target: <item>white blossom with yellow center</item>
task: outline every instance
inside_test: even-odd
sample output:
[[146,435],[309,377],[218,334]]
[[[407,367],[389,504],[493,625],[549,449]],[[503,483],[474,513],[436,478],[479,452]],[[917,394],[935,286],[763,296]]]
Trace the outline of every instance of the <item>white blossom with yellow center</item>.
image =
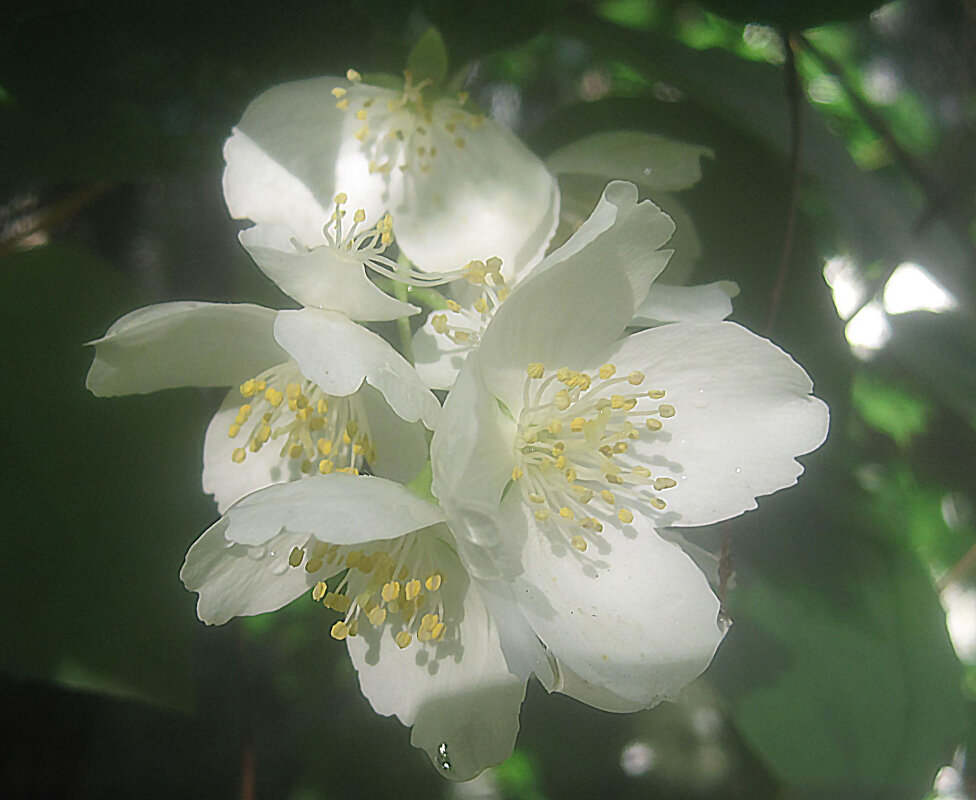
[[112,325],[105,336],[94,342],[95,356],[86,385],[98,396],[114,396],[184,386],[233,386],[208,428],[204,446],[203,489],[214,495],[221,512],[243,496],[263,487],[315,474],[368,471],[398,480],[410,480],[425,462],[427,450],[423,427],[432,428],[440,406],[409,363],[380,337],[336,312],[310,308],[277,312],[257,305],[175,302],[135,310]]
[[[724,633],[717,621],[718,603],[702,570],[661,528],[712,524],[756,507],[756,498],[793,484],[803,469],[794,458],[817,448],[827,434],[828,414],[803,369],[773,344],[730,322],[676,322],[624,336],[637,307],[666,261],[649,257],[671,235],[668,219],[651,202],[638,203],[634,185],[611,182],[594,214],[565,245],[560,259],[542,265],[515,288],[486,325],[479,347],[469,353],[439,418],[432,445],[433,492],[440,502],[469,572],[491,585],[497,613],[507,618],[502,643],[512,651],[540,641],[556,674],[540,674],[547,685],[607,710],[634,710],[674,696],[707,666]],[[503,639],[511,629],[516,643]]]
[[225,198],[232,216],[282,226],[312,250],[324,242],[323,230],[332,213],[333,198],[340,192],[347,196],[350,209],[363,209],[366,225],[374,225],[390,212],[395,222],[397,242],[405,255],[420,269],[429,273],[449,273],[469,261],[497,256],[508,266],[531,266],[541,257],[558,221],[559,196],[555,181],[541,162],[510,131],[470,109],[466,97],[437,94],[424,82],[415,84],[408,75],[400,90],[370,85],[351,69],[345,78],[327,77],[278,85],[259,96],[249,106],[224,147],[226,166],[223,182]]
[[395,716],[413,728],[411,742],[426,751],[441,774],[463,781],[511,754],[526,679],[511,672],[500,646],[498,627],[478,586],[464,570],[440,508],[391,481],[334,473],[261,489],[236,503],[190,548],[180,575],[186,587],[199,594],[198,615],[207,624],[223,624],[233,617],[271,612],[303,596],[323,607],[323,631],[345,643],[359,675],[361,689],[378,713]]

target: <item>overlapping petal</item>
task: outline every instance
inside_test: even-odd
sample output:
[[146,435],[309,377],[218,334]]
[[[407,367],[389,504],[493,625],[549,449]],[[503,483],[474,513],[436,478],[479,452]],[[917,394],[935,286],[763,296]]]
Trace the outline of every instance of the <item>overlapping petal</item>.
[[271,336],[276,312],[253,304],[229,304],[183,301],[164,303],[139,309],[124,316],[114,323],[103,337],[90,343],[95,347],[95,357],[87,378],[87,388],[98,397],[150,393],[161,389],[191,386],[222,386],[235,383],[287,359],[287,355]]

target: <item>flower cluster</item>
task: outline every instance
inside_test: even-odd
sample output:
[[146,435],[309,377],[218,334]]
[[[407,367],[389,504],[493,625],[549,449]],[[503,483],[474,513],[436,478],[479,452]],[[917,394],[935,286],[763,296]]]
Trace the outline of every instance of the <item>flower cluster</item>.
[[[774,344],[727,320],[735,284],[682,287],[655,282],[672,257],[673,219],[639,192],[679,190],[697,181],[703,149],[632,132],[606,133],[572,144],[543,163],[508,131],[433,79],[369,82],[352,70],[343,78],[320,78],[276,86],[253,101],[225,145],[224,192],[231,215],[251,221],[239,238],[256,263],[299,307],[275,310],[248,304],[173,302],[136,310],[119,320],[97,341],[87,386],[97,395],[110,396],[184,386],[230,386],[207,431],[203,451],[203,489],[214,496],[221,517],[191,546],[180,574],[208,625],[275,610],[303,596],[324,607],[323,634],[345,643],[366,696],[377,713],[399,717],[442,774],[461,781],[506,758],[513,749],[526,682],[533,674],[548,688],[609,711],[635,711],[673,697],[707,667],[725,632],[706,562],[679,531],[730,518],[756,506],[756,498],[794,484],[802,470],[795,458],[821,445],[829,417],[804,370]],[[602,181],[602,196],[569,234],[561,234],[571,192],[559,183],[568,174]],[[401,320],[400,350],[363,323]],[[426,306],[426,321],[408,324]]]

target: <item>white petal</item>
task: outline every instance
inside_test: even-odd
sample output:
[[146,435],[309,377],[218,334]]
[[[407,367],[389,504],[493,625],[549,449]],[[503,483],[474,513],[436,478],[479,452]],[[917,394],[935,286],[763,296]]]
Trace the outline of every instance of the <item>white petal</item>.
[[648,200],[638,204],[634,185],[617,182],[609,184],[601,201],[591,217],[563,247],[548,256],[513,292],[496,312],[485,333],[479,349],[488,386],[515,412],[519,407],[527,364],[538,361],[550,368],[586,363],[617,339],[631,319],[638,302],[646,295],[652,281],[663,269],[671,252],[655,250],[674,230],[669,218]]
[[417,330],[413,337],[412,342],[416,370],[427,386],[433,389],[447,390],[451,388],[466,357],[471,349],[470,345],[457,343],[444,334],[437,333],[432,326],[433,316],[442,314],[448,317],[449,324],[462,319],[460,315],[445,309],[445,311],[432,311],[423,326]]
[[246,436],[240,434],[236,439],[227,435],[231,425],[235,420],[243,401],[238,389],[232,389],[209,424],[205,435],[203,459],[203,488],[205,492],[214,496],[219,510],[222,514],[235,502],[252,492],[270,485],[295,480],[302,477],[299,459],[281,458],[279,446],[262,447],[258,452],[249,452],[243,463],[235,463],[232,459],[233,451],[246,443]]
[[470,584],[460,564],[455,560],[453,569],[444,569],[443,600],[446,615],[452,609],[462,610],[463,618],[450,624],[444,641],[432,645],[415,642],[403,650],[396,645],[389,625],[378,628],[361,626],[359,636],[347,639],[349,651],[358,672],[361,688],[377,713],[397,716],[404,725],[413,725],[411,744],[426,751],[440,773],[455,780],[469,780],[486,768],[504,760],[512,753],[518,728],[519,709],[524,695],[525,681],[510,673],[500,647],[498,630],[477,590]]
[[223,624],[235,616],[249,616],[277,610],[301,595],[322,577],[312,577],[303,569],[289,567],[288,557],[294,547],[303,547],[309,539],[309,534],[284,532],[270,538],[265,544],[255,547],[232,543],[225,538],[227,523],[223,518],[209,528],[190,548],[179,576],[187,589],[198,593],[197,614],[204,623],[217,625]]
[[505,545],[502,526],[496,513],[505,487],[510,480],[514,461],[513,444],[516,424],[502,412],[495,398],[484,385],[479,367],[479,351],[472,351],[446,401],[431,443],[432,491],[448,514],[466,567],[477,577],[494,578],[505,573],[506,566],[499,564],[497,550]]
[[[704,575],[679,547],[660,538],[646,518],[638,517],[625,533],[609,528],[605,537],[582,554],[571,548],[561,533],[543,532],[530,518],[522,556],[524,573],[515,583],[514,592],[529,623],[556,659],[588,684],[605,689],[623,700],[646,707],[674,696],[707,667],[722,637],[717,621],[719,605]],[[511,496],[505,503],[522,503],[521,497]]]
[[719,281],[710,284],[686,287],[665,285],[658,282],[654,283],[638,307],[632,325],[650,325],[667,322],[720,322],[731,314],[732,310],[731,298],[738,296],[739,287],[732,281]]
[[376,450],[376,457],[369,464],[372,472],[381,477],[404,483],[415,477],[427,460],[429,451],[425,430],[421,422],[408,423],[395,413],[380,393],[368,384],[360,389],[358,396],[365,413],[369,436]]
[[827,435],[829,412],[823,401],[809,395],[813,385],[803,369],[778,347],[731,322],[705,324],[679,323],[653,328],[628,337],[610,357],[621,371],[641,370],[646,374],[648,387],[666,390],[664,401],[677,409],[658,434],[644,434],[633,446],[634,459],[648,466],[656,477],[674,477],[678,485],[661,493],[669,508],[660,516],[660,525],[704,525],[725,519],[756,507],[755,498],[794,484],[803,469],[794,459],[817,448]]
[[298,242],[289,228],[273,223],[263,223],[241,231],[239,238],[258,266],[287,294],[303,305],[337,311],[357,320],[391,320],[418,313],[421,309],[388,296],[366,276],[364,264],[357,259],[343,258],[328,244],[309,249]]
[[340,191],[348,193],[350,208],[364,208],[373,220],[384,210],[381,197],[384,187],[380,176],[370,175],[366,159],[353,136],[356,119],[336,108],[332,88],[349,86],[348,81],[333,76],[280,84],[263,93],[250,104],[224,147],[226,166],[223,178],[224,195],[232,216],[260,222],[272,222],[291,227],[302,241],[311,246],[324,242],[322,230],[332,212],[334,196]]
[[340,545],[394,538],[431,525],[443,520],[443,513],[439,507],[416,496],[400,485],[381,478],[334,473],[329,475],[313,475],[298,481],[270,486],[249,495],[231,507],[224,516],[227,526],[224,536],[230,541],[253,546],[265,544],[281,530],[298,531],[314,536],[321,541]]
[[275,311],[251,304],[225,304],[189,301],[158,304],[133,311],[115,322],[103,337],[90,343],[97,350],[85,384],[98,397],[146,393],[168,388],[191,386],[225,386],[244,380],[288,359],[287,354],[277,345],[272,334]]
[[315,309],[279,312],[274,325],[274,337],[298,364],[303,375],[314,382],[326,393],[339,396],[351,395],[366,381],[380,391],[397,414],[411,422],[421,419],[428,428],[432,429],[440,408],[436,398],[426,387],[414,368],[380,336],[354,323],[342,314]]
[[551,687],[545,687],[551,692],[555,691],[564,694],[593,707],[602,710],[617,713],[624,713],[642,710],[647,706],[642,702],[636,702],[624,699],[605,688],[588,682],[581,678],[564,664],[558,664],[558,683]]
[[[403,172],[403,201],[391,208],[397,240],[404,252],[422,269],[434,272],[455,269],[472,260],[497,256],[503,260],[503,273],[509,278],[521,267],[530,266],[542,255],[558,221],[558,187],[544,165],[511,132],[489,118],[474,130],[460,123],[456,134],[443,131],[458,107],[453,101],[439,101],[433,106],[432,141],[438,151],[426,173],[412,167]],[[464,147],[455,144],[455,135],[463,137]]]
[[594,134],[575,141],[557,150],[546,159],[546,164],[554,174],[586,174],[608,179],[617,179],[631,181],[649,191],[674,191],[687,188],[697,183],[701,177],[700,158],[714,155],[708,148],[671,140],[661,136],[635,131],[613,131]]

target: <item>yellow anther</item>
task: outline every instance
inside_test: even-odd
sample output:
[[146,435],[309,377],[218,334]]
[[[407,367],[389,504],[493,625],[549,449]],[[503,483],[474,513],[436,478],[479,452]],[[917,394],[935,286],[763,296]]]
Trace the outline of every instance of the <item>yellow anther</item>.
[[340,87],[336,87],[331,90],[331,94],[336,98],[339,99],[347,94],[347,89]]
[[575,519],[575,515],[573,510],[566,506],[562,506],[559,510],[559,514],[562,518],[571,520]]
[[412,641],[412,637],[410,633],[406,631],[399,631],[395,637],[395,642],[399,648],[403,649],[410,645]]
[[335,639],[340,641],[346,639],[350,632],[349,626],[345,622],[340,620],[333,625],[331,629],[331,636]]
[[537,509],[534,515],[536,520],[542,522],[548,520],[550,516],[550,513],[548,509]]
[[304,455],[304,450],[301,444],[294,444],[289,447],[289,456],[292,458],[299,458]]
[[607,363],[600,367],[598,372],[600,379],[606,380],[612,377],[616,372],[616,367],[611,363]]
[[371,610],[367,615],[369,622],[374,626],[380,626],[385,622],[387,614],[387,609],[381,606],[378,606]]
[[654,488],[659,491],[675,487],[677,483],[673,478],[667,477],[656,478],[654,482]]
[[462,306],[461,308],[460,304],[453,300],[447,300],[446,304],[449,310],[456,313],[461,311]]
[[557,436],[562,430],[562,421],[557,418],[550,420],[546,427],[549,432]]
[[439,641],[443,639],[445,634],[446,628],[445,624],[442,622],[440,622],[436,625],[435,625],[431,632],[431,639],[435,641]]
[[328,410],[328,401],[324,398],[320,398],[317,404],[316,409],[319,414],[324,415]]
[[310,574],[315,572],[322,568],[323,562],[321,558],[312,558],[307,561],[305,565],[305,570]]
[[239,434],[241,429],[240,425],[234,423],[229,427],[228,434],[229,438],[235,438]]
[[578,474],[574,468],[570,467],[564,473],[567,481],[572,484],[577,480]]
[[438,314],[440,315],[434,315],[431,320],[431,324],[437,334],[446,334],[448,331],[448,323],[446,315]]
[[633,522],[634,516],[632,512],[625,508],[620,508],[617,515],[621,522],[628,524]]
[[497,289],[497,294],[499,302],[501,302],[507,299],[511,292],[510,288],[506,286],[503,286]]
[[335,103],[336,108],[344,111],[348,109],[350,102],[348,98],[344,98]]
[[[332,608],[340,613],[346,613],[349,609],[351,605],[351,600],[348,595],[331,593],[331,608]],[[326,599],[330,599],[328,594]]]
[[368,116],[368,111],[364,108],[357,111],[355,115],[357,119],[362,120],[366,120]]
[[627,398],[619,394],[615,394],[611,396],[611,407],[614,409],[621,409],[625,407]]
[[399,597],[400,591],[400,583],[397,581],[387,582],[382,588],[381,595],[383,600],[388,603]]
[[301,462],[300,469],[303,474],[309,474],[313,471],[314,467],[313,463],[307,459],[306,459]]
[[605,473],[605,478],[607,482],[616,485],[623,485],[623,479],[619,475],[611,473]]
[[297,567],[301,564],[305,554],[304,550],[302,548],[295,546],[289,554],[288,562],[290,566]]
[[408,602],[413,601],[420,592],[421,588],[421,584],[419,580],[413,579],[406,583],[404,590],[405,597]]
[[474,304],[474,309],[478,312],[483,314],[487,313],[488,309],[487,300],[483,297],[477,299]]
[[557,392],[554,398],[554,404],[559,410],[563,411],[567,409],[571,403],[571,400],[568,393],[568,390],[562,389]]
[[297,383],[293,382],[289,382],[286,386],[285,396],[290,400],[297,400],[297,399],[301,393],[301,386]]
[[244,398],[250,398],[255,392],[256,383],[255,379],[249,379],[240,385],[239,390],[241,394]]
[[493,276],[497,276],[500,280],[501,278],[500,270],[503,264],[502,258],[494,256],[487,259],[485,263],[487,269]]
[[338,205],[344,204],[348,201],[348,197],[346,193],[341,192],[334,196],[334,202]]
[[366,213],[364,209],[357,209],[354,215],[353,219],[355,223],[361,223],[365,221],[366,217]]
[[632,385],[637,386],[645,380],[645,376],[643,372],[639,371],[632,371],[628,376],[627,381]]
[[470,333],[463,331],[456,331],[454,334],[455,341],[460,342],[468,342],[470,339]]
[[564,455],[559,455],[555,460],[554,464],[557,469],[561,470],[566,469],[567,461]]
[[564,366],[558,369],[556,376],[557,380],[566,384],[570,384],[572,377],[575,373],[567,367]]
[[283,393],[273,388],[268,388],[265,393],[265,399],[269,402],[272,407],[277,408],[282,402],[284,398]]
[[582,417],[579,416],[572,419],[570,425],[570,430],[573,432],[580,432],[583,430],[586,420]]
[[538,379],[542,377],[545,371],[544,366],[541,362],[533,362],[535,363],[530,363],[527,369],[527,375],[533,379]]
[[640,477],[649,478],[651,475],[651,470],[643,466],[640,465],[633,467],[632,472]]
[[361,74],[357,71],[351,68],[346,71],[346,77],[349,81],[354,82],[361,82],[362,78]]
[[558,456],[564,453],[565,449],[565,444],[562,442],[557,442],[552,448],[552,453],[554,456]]
[[233,452],[231,457],[233,462],[239,464],[245,461],[246,456],[246,452],[245,448],[236,448]]
[[612,449],[613,453],[617,454],[621,454],[627,452],[628,446],[626,442],[621,441],[614,444]]
[[519,467],[514,467],[512,471],[512,480],[517,481],[521,479],[524,475],[524,471]]
[[594,492],[590,489],[577,485],[575,485],[571,488],[578,497],[579,501],[584,504],[588,503],[594,497]]
[[438,590],[442,583],[442,575],[435,573],[427,577],[425,584],[427,590],[433,592]]
[[647,396],[652,399],[659,399],[663,398],[666,394],[664,390],[652,389],[647,392]]
[[648,418],[645,423],[647,428],[652,431],[658,431],[662,429],[663,425],[659,420],[652,418]]
[[317,602],[322,600],[325,596],[327,592],[327,584],[322,581],[318,581],[312,591],[312,599]]
[[615,496],[611,491],[607,490],[602,490],[600,493],[602,499],[607,503],[613,505],[615,502]]
[[666,506],[665,501],[659,498],[652,498],[649,502],[652,507],[658,510],[663,510]]
[[572,537],[571,542],[572,546],[576,549],[581,552],[585,552],[587,548],[587,543],[583,536],[577,534]]
[[676,410],[673,405],[667,404],[661,404],[658,409],[660,416],[664,418],[669,418],[675,416]]
[[321,474],[330,474],[334,469],[334,465],[332,461],[328,459],[319,460],[318,469]]

